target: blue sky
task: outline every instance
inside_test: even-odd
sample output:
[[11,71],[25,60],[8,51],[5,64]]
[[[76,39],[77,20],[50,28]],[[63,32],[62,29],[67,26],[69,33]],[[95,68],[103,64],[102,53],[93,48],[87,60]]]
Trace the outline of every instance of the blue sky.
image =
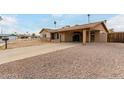
[[[14,14],[12,15],[8,14],[4,15],[5,14],[1,15],[3,19],[3,21],[0,21],[0,27],[1,27],[3,32],[6,33],[15,33],[13,32],[22,33],[27,33],[25,32],[33,33],[37,33],[41,30],[39,29],[46,28],[53,28],[55,27],[53,23],[55,19],[57,23],[57,28],[62,27],[66,25],[68,25],[83,24],[87,23],[87,14]],[[118,16],[119,17],[118,19],[123,15],[111,14],[91,14],[90,21],[91,22],[99,21],[108,20],[108,26],[112,28],[115,28],[116,29],[117,22],[115,25],[116,20],[115,20]],[[123,25],[124,24],[119,24],[118,26],[120,29],[119,25]],[[113,22],[114,19],[115,21]],[[124,23],[123,21],[122,23]]]

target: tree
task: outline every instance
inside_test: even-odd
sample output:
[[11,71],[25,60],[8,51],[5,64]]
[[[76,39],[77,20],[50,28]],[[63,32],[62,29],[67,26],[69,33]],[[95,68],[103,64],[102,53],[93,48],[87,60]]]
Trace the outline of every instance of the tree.
[[35,33],[32,33],[32,38],[35,38],[36,37]]
[[17,35],[17,32],[14,32],[15,35]]
[[3,19],[0,15],[0,21],[4,20]]
[[110,29],[109,30],[110,33],[114,32],[114,29],[112,28]]

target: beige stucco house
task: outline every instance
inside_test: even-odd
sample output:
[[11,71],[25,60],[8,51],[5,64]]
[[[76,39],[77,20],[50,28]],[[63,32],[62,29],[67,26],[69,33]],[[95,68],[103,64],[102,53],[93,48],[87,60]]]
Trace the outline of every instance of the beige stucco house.
[[104,21],[100,22],[96,22],[87,24],[79,25],[71,26],[67,26],[57,29],[48,29],[46,28],[45,30],[45,28],[40,31],[40,35],[43,40],[45,40],[57,42],[82,42],[84,44],[92,42],[107,42],[107,38],[108,30],[104,22]]

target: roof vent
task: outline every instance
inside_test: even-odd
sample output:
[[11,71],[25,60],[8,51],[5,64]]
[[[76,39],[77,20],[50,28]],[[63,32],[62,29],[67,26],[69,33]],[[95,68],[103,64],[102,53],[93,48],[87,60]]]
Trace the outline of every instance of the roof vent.
[[70,27],[70,25],[66,25],[65,27]]
[[71,25],[67,25],[65,26],[61,28],[69,28],[70,26]]
[[79,26],[77,23],[75,26]]

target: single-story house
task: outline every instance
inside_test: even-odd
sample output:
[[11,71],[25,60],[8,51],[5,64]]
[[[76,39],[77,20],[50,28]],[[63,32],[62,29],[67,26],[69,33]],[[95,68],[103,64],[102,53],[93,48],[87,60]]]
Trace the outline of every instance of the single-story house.
[[50,41],[61,42],[83,42],[83,44],[86,44],[86,42],[107,42],[107,35],[109,32],[106,26],[104,21],[100,22],[96,22],[87,24],[79,25],[71,26],[67,26],[57,29],[50,29],[44,28],[40,31],[40,35],[42,39]]

